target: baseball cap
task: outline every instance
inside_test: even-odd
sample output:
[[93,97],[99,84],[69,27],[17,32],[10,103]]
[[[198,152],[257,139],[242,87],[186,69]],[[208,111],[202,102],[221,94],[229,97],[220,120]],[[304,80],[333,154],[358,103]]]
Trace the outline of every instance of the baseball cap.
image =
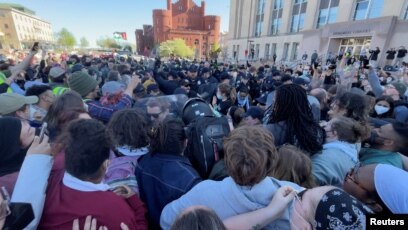
[[260,108],[256,106],[250,106],[247,111],[247,112],[242,115],[242,117],[246,117],[250,116],[255,119],[258,118],[261,122],[263,119],[264,115],[264,111]]
[[32,104],[37,103],[39,99],[38,98],[37,96],[23,96],[19,94],[13,93],[2,93],[4,94],[0,94],[0,115],[5,115],[16,111],[26,104]]
[[309,80],[308,82],[305,78],[299,77],[297,79],[296,77],[293,81],[294,84],[301,85],[307,85],[311,82]]
[[65,69],[62,68],[58,66],[54,67],[53,67],[50,69],[49,76],[53,78],[56,78],[60,76],[66,72]]

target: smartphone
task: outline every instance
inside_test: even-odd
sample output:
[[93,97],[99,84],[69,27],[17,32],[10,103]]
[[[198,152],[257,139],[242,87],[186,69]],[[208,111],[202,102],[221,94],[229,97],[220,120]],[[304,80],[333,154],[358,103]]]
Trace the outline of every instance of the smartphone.
[[45,133],[47,129],[48,124],[46,123],[48,122],[44,122],[42,125],[39,137],[40,137],[40,143],[41,143],[44,137]]
[[39,42],[35,42],[31,50],[32,51],[36,51],[36,48],[39,46]]

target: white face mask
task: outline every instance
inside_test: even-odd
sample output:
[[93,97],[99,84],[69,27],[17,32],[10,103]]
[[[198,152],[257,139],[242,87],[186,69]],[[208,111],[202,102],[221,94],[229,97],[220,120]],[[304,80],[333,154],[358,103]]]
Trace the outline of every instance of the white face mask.
[[390,108],[385,107],[381,105],[375,105],[374,110],[375,108],[376,113],[379,115],[381,115],[388,112],[390,109]]

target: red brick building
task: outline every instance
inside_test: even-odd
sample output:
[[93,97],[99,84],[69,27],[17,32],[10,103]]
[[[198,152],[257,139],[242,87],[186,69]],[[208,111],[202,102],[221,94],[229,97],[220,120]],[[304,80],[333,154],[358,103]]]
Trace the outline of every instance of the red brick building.
[[154,46],[154,42],[153,27],[150,25],[143,25],[143,29],[139,29],[134,33],[136,33],[137,49],[137,53],[141,55],[148,56],[150,55],[150,52]]
[[[193,0],[180,0],[172,4],[172,0],[167,0],[167,9],[163,10],[159,9],[153,10],[153,34],[154,44],[159,44],[165,41],[177,38],[183,39],[188,46],[192,47],[195,52],[195,57],[198,59],[208,56],[212,45],[213,44],[219,41],[220,21],[220,17],[218,16],[205,15],[205,1],[201,1],[201,6],[196,5]],[[139,40],[137,40],[138,48],[139,46]]]

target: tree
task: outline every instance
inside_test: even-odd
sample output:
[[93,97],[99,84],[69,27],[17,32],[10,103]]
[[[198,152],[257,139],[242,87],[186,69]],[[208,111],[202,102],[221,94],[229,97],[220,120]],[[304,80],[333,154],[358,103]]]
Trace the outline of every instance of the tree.
[[75,38],[74,35],[65,28],[62,28],[57,34],[57,44],[63,48],[66,49],[72,49],[76,43],[77,43]]
[[83,49],[89,46],[89,41],[84,37],[83,36],[80,40],[80,47]]
[[167,57],[172,55],[184,58],[187,57],[193,57],[194,53],[192,49],[186,45],[185,41],[181,39],[176,39],[172,40],[169,40],[161,43],[159,48],[160,56],[162,56]]
[[210,54],[211,58],[216,59],[217,59],[219,54],[221,51],[220,45],[217,42],[212,45]]
[[120,49],[122,48],[121,45],[119,45],[115,39],[108,37],[105,37],[98,39],[96,42],[97,45],[103,48],[109,49],[108,48],[116,49]]

